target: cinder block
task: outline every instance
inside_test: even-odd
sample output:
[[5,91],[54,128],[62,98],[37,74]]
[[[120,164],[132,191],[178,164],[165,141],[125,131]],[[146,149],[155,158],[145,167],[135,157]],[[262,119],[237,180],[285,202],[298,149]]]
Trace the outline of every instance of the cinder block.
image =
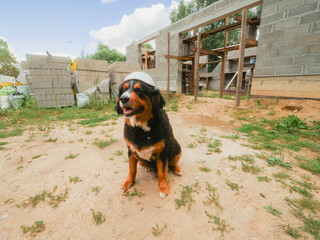
[[278,22],[274,23],[273,30],[274,31],[282,30],[285,29],[292,28],[298,25],[299,21],[299,17],[294,17],[296,18],[287,19],[281,22]]
[[[308,12],[311,12],[317,9],[318,2],[314,2],[312,3],[306,4],[300,5],[300,6],[289,10],[288,17],[290,17],[298,15],[304,14]],[[318,14],[319,16],[319,11]]]
[[[301,0],[282,0],[280,1],[276,1],[278,2],[277,7],[277,11],[284,11],[295,8],[302,5],[303,3],[303,1]],[[266,2],[270,2],[268,1],[270,0],[266,1]]]
[[308,14],[301,17],[301,24],[309,23],[318,22],[320,21],[320,14],[318,10],[317,12]]
[[303,69],[302,66],[298,65],[293,65],[289,66],[281,67],[276,67],[276,75],[280,75],[278,76],[285,75],[295,75],[295,74],[299,75],[303,73]]

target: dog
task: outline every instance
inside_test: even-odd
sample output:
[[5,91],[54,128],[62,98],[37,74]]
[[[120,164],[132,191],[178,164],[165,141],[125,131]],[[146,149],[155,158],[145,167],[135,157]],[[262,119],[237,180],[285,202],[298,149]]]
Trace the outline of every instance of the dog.
[[167,115],[164,109],[165,101],[160,92],[155,86],[153,79],[147,74],[143,72],[133,72],[126,77],[119,87],[119,93],[117,99],[116,110],[118,114],[123,114],[125,118],[124,137],[128,149],[129,167],[129,173],[121,188],[125,193],[135,182],[137,170],[137,163],[149,170],[154,170],[158,173],[159,183],[159,189],[160,197],[164,198],[170,191],[167,180],[168,174],[168,167],[176,175],[180,176],[182,173],[178,163],[182,154],[180,145],[175,138]]

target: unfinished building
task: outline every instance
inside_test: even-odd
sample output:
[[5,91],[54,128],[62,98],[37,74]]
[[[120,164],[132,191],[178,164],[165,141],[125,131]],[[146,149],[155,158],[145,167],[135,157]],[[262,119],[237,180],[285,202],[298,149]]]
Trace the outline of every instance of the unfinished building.
[[[133,43],[127,47],[127,62],[140,64],[140,69],[148,73],[155,79],[157,87],[181,93],[187,91],[198,91],[199,79],[204,81],[207,88],[220,89],[221,96],[225,90],[234,90],[239,94],[247,92],[257,96],[272,96],[320,99],[320,1],[288,0],[269,1],[255,0],[221,0],[163,29]],[[202,40],[222,31],[225,37],[225,43],[222,48],[214,49],[206,49],[202,47]],[[154,39],[156,48],[153,54],[155,63],[153,68],[145,64],[146,54],[140,46]],[[237,45],[227,46],[228,32],[241,28],[241,35]],[[248,17],[246,12],[262,3],[262,13],[252,17]],[[204,32],[203,27],[221,20],[225,25]],[[216,68],[211,72],[203,70],[203,65],[214,64]],[[217,56],[217,61],[200,60],[202,56]],[[257,38],[257,28],[261,32]]]

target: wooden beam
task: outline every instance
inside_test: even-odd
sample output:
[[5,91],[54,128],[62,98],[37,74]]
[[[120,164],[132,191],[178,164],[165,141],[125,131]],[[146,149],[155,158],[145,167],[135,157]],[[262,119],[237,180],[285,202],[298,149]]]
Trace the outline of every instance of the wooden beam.
[[197,39],[197,48],[195,56],[194,77],[195,86],[194,87],[194,98],[195,102],[197,102],[197,98],[199,86],[199,64],[200,48],[201,44],[199,43],[202,41],[201,38],[201,34],[202,33],[198,32]]
[[[204,48],[199,48],[199,54],[210,55],[218,56],[222,56],[223,54],[213,50],[203,49]],[[195,52],[196,52],[198,47],[196,47],[190,46],[190,51]]]
[[[170,86],[170,57],[168,57],[167,60],[167,69],[168,73],[167,86],[167,99],[169,99],[170,95],[169,96]],[[168,32],[168,38],[167,36],[168,40],[167,38],[168,42],[168,56],[170,56],[170,32]]]
[[[169,55],[170,60],[171,59],[174,59],[184,61],[188,61],[193,59],[195,57],[187,56],[181,56]],[[168,55],[167,54],[163,57],[168,58]]]
[[222,60],[216,60],[218,61],[213,61],[201,63],[203,65],[211,64],[216,63],[222,62]]
[[[226,56],[226,52],[224,52],[222,58],[221,72],[220,77],[220,98],[224,97],[223,96],[223,92],[225,77],[225,72]],[[225,30],[224,43],[224,49],[228,48],[227,47],[228,32],[226,31]],[[229,18],[228,16],[225,20],[225,25],[228,26],[229,24]]]
[[242,9],[241,33],[241,37],[239,45],[239,51],[238,70],[238,74],[236,90],[236,100],[235,107],[239,107],[240,105],[240,94],[242,86],[243,72],[244,57],[245,49],[246,36],[247,24],[247,9],[245,8]]
[[[214,29],[208,31],[203,33],[202,34],[201,39],[206,38],[216,33],[223,31],[230,31],[234,29],[242,27],[241,26],[241,22],[237,22],[227,25]],[[257,19],[257,17],[251,17],[253,18],[249,18],[247,21],[248,24],[252,24],[259,25],[260,23],[260,19]],[[196,40],[196,36],[192,36],[194,37],[189,37],[182,40],[185,42],[197,41]]]

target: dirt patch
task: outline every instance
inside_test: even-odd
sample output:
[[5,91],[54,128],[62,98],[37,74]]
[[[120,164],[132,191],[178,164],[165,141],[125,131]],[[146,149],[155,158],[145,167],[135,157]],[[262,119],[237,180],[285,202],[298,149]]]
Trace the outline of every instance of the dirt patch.
[[[125,143],[123,139],[123,118],[118,119],[114,125],[89,128],[78,124],[55,124],[45,132],[29,129],[21,136],[8,138],[7,149],[0,151],[0,239],[32,239],[29,233],[23,234],[21,225],[30,226],[37,221],[43,221],[45,229],[36,236],[40,239],[199,239],[292,239],[283,229],[289,224],[296,228],[301,225],[301,221],[296,218],[284,199],[288,196],[290,199],[301,198],[300,194],[285,187],[273,177],[274,173],[285,172],[298,181],[304,181],[303,176],[308,176],[319,185],[320,179],[318,175],[313,175],[293,164],[293,169],[289,170],[279,166],[272,167],[266,161],[255,156],[260,151],[242,146],[247,143],[247,138],[240,134],[240,139],[230,139],[222,136],[230,136],[235,132],[234,128],[243,125],[243,117],[255,117],[277,118],[293,114],[283,106],[303,106],[295,115],[308,121],[319,120],[320,103],[316,101],[298,100],[256,99],[241,102],[241,105],[249,109],[237,110],[229,107],[234,101],[222,99],[200,98],[197,104],[192,101],[192,97],[180,96],[179,111],[168,113],[176,137],[183,149],[183,154],[180,164],[183,174],[180,178],[169,172],[170,195],[164,199],[159,197],[157,176],[152,172],[146,172],[142,167],[138,167],[137,181],[131,190],[141,193],[124,196],[120,189],[128,171],[128,164]],[[55,208],[48,204],[49,198],[39,202],[36,206],[19,207],[15,206],[44,190],[51,191],[57,186],[55,194],[62,194],[68,188],[68,197]],[[258,175],[243,171],[241,166],[246,162],[228,160],[229,155],[235,155],[251,154],[261,171]],[[181,199],[182,186],[189,186],[198,183],[191,196],[193,200],[189,209],[182,206],[178,210],[175,199]],[[215,203],[205,204],[210,195],[207,189],[207,182],[215,188],[220,208]],[[94,144],[96,139],[109,140],[111,137],[117,141],[102,149]],[[96,225],[91,210],[102,213],[106,220],[102,224]],[[220,152],[208,151],[208,142],[220,140]],[[264,209],[270,205],[282,211],[281,217],[274,216]],[[215,216],[225,225],[226,231],[215,230],[219,226],[208,216]],[[227,185],[226,180],[239,185],[239,190],[233,190]],[[285,161],[295,162],[294,154],[285,154]],[[257,176],[265,176],[271,178],[269,182],[257,181]],[[320,201],[318,191],[313,191],[314,198]],[[298,153],[308,157],[309,151],[303,150]],[[76,183],[69,181],[76,176],[81,180]],[[54,142],[46,141],[50,138],[58,139]],[[201,171],[199,167],[204,167],[209,171]],[[312,239],[312,235],[304,234]],[[75,158],[65,158],[71,155]],[[196,140],[200,135],[201,141]],[[195,146],[190,148],[192,142]]]

